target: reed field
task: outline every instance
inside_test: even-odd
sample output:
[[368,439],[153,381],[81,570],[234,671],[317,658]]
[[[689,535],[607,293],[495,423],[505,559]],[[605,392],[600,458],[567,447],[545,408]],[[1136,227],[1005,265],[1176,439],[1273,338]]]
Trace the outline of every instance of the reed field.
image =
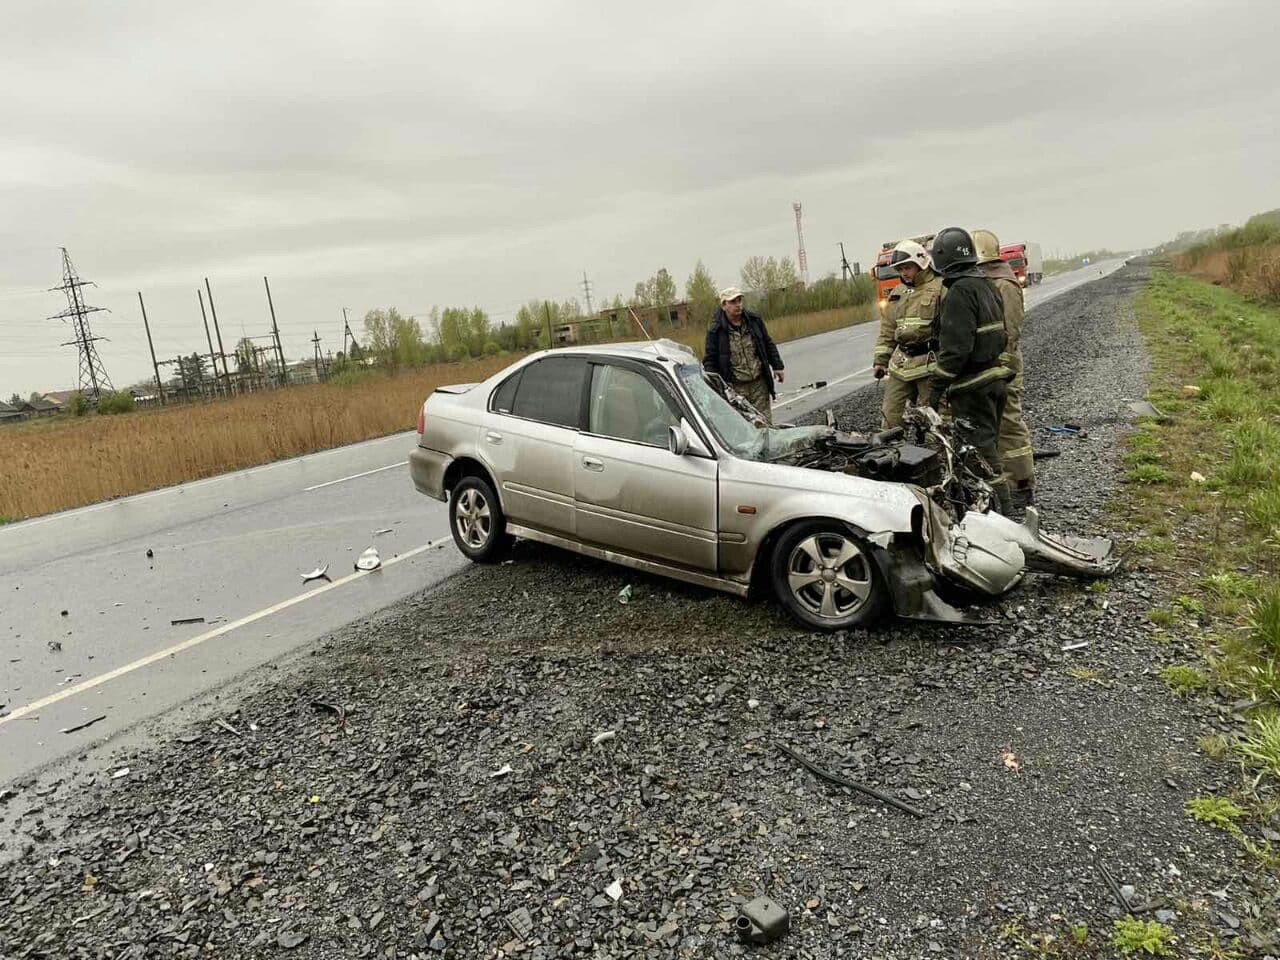
[[[518,359],[517,353],[500,356],[416,368],[393,375],[372,372],[349,382],[301,385],[202,403],[179,404],[114,416],[61,417],[0,426],[0,523],[99,502],[413,429],[419,407],[428,392],[442,385],[482,380]],[[846,326],[872,318],[874,308],[858,306],[778,318],[768,324],[778,343]],[[673,336],[701,353],[704,333],[690,329],[676,332]]]

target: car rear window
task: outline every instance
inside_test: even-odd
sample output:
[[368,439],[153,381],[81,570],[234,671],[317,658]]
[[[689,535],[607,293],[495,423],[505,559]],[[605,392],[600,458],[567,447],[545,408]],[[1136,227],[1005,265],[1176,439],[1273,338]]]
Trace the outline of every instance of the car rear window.
[[538,361],[524,368],[519,378],[512,411],[515,416],[573,428],[579,428],[583,391],[588,369],[587,360],[580,358],[556,357]]
[[520,381],[521,371],[517,372],[506,379],[497,389],[492,396],[490,409],[496,412],[510,414],[513,410],[516,389]]

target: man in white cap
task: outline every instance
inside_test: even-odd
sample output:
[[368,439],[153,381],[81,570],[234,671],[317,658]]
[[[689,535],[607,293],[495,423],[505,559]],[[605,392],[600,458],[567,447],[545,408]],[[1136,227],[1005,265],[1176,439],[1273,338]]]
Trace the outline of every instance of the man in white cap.
[[917,405],[929,405],[932,375],[935,369],[935,356],[938,344],[938,322],[943,294],[942,278],[934,272],[930,254],[916,241],[904,240],[895,247],[891,262],[903,282],[893,289],[882,312],[879,335],[873,353],[874,377],[885,382],[882,409],[882,427],[889,428],[900,426],[907,401]]
[[784,366],[778,350],[760,316],[744,308],[742,291],[735,287],[728,287],[719,292],[721,304],[707,332],[703,365],[706,370],[717,373],[760,412],[767,422],[772,423],[771,402],[775,394],[775,380],[780,383],[785,379]]

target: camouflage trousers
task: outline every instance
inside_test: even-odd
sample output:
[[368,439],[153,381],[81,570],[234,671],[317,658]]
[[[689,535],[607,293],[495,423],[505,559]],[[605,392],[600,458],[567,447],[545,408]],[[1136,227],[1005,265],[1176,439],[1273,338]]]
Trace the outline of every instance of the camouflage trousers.
[[1011,489],[1033,489],[1035,482],[1035,475],[1031,437],[1023,416],[1023,396],[1024,380],[1020,371],[1009,384],[1006,401],[999,425],[998,446],[1003,469],[1003,475]]
[[882,406],[882,430],[901,426],[904,409],[908,402],[918,405],[928,402],[931,392],[931,382],[928,376],[908,381],[888,374],[882,380],[884,391]]
[[762,376],[753,380],[733,383],[733,389],[742,396],[756,408],[771,426],[773,422],[771,404],[771,395],[768,383]]

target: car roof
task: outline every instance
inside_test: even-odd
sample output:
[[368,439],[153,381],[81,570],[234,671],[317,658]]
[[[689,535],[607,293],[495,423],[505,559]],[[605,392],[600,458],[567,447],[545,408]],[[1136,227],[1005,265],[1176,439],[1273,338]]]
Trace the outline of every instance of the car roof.
[[697,362],[696,355],[690,346],[666,338],[656,340],[587,345],[556,348],[544,355],[567,355],[584,354],[596,356],[614,356],[626,358],[667,360],[677,362]]

